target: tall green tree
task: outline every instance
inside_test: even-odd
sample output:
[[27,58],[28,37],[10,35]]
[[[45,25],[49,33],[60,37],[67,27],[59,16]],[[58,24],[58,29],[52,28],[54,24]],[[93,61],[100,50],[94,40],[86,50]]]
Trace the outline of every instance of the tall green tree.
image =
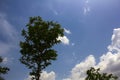
[[98,72],[100,71],[100,68],[96,69],[92,67],[91,67],[89,71],[88,69],[86,73],[87,75],[87,76],[85,80],[117,80],[118,78],[118,77],[113,75],[113,74],[102,73]]
[[[9,68],[8,67],[4,67],[0,65],[0,75],[0,80],[4,80],[4,79],[1,75],[4,74],[6,74],[9,70]],[[4,61],[3,60],[1,56],[0,57],[0,64]]]
[[20,48],[21,55],[20,62],[27,66],[30,70],[31,69],[30,75],[33,76],[32,79],[33,80],[40,80],[40,77],[43,69],[44,69],[49,65],[50,65],[52,60],[56,60],[57,55],[57,51],[54,49],[53,48],[54,45],[59,43],[62,41],[58,40],[59,35],[60,36],[64,36],[64,29],[61,28],[61,25],[55,22],[51,21],[46,21],[42,20],[42,18],[38,16],[39,17],[30,17],[30,19],[27,25],[26,24],[26,29],[23,29],[22,32],[22,36],[24,37],[24,41],[20,41],[20,45],[21,49]]

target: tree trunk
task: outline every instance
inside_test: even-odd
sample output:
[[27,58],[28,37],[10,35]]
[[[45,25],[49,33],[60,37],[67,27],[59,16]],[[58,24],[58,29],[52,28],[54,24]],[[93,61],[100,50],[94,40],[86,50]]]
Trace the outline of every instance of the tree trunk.
[[40,64],[38,64],[37,75],[36,76],[36,80],[40,80],[41,73]]
[[40,73],[39,73],[36,78],[36,80],[40,80]]

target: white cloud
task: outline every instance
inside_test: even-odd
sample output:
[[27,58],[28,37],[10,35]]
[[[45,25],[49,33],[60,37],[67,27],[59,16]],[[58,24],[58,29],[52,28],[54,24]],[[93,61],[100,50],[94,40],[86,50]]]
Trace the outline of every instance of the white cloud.
[[116,76],[117,74],[119,78],[120,74],[120,28],[116,28],[118,29],[114,29],[113,34],[111,40],[112,41],[111,45],[108,46],[108,51],[105,55],[104,53],[100,58],[100,61],[98,65],[99,66],[102,68],[103,72],[107,72],[116,74]]
[[[68,38],[66,37],[68,36],[62,36],[64,37],[59,36],[58,39],[59,41],[60,39],[62,43],[66,45],[69,45],[69,41],[70,42]],[[65,33],[70,34],[71,34],[70,30],[68,30],[64,28]]]
[[91,11],[89,4],[88,6],[89,2],[90,1],[86,0],[85,1],[83,8],[83,14],[86,15],[87,13]]
[[103,72],[112,73],[118,76],[119,78],[120,74],[120,52],[118,53],[112,54],[114,53],[108,52],[109,53],[105,54],[100,57],[100,61],[97,66],[98,67],[100,67],[102,71]]
[[[39,80],[55,80],[56,75],[54,74],[56,73],[52,71],[48,73],[49,72],[43,71],[41,75],[41,79]],[[31,76],[30,76],[26,79],[24,80],[31,80]]]
[[6,57],[3,58],[3,62],[5,65],[8,61],[8,58]]
[[6,57],[1,57],[3,58],[3,62],[2,63],[6,65],[6,64],[10,64],[14,62],[14,58]]
[[69,45],[69,39],[65,36],[61,37],[60,35],[58,38],[59,41],[60,39],[62,43],[66,45]]
[[[119,38],[120,34],[120,28],[116,29],[114,29],[112,37],[111,41],[112,40],[111,46],[110,44],[108,47],[108,51],[107,53],[102,55],[100,58],[100,62],[96,63],[95,58],[93,55],[90,55],[84,60],[78,64],[74,65],[76,66],[71,70],[71,75],[69,75],[69,77],[62,79],[65,80],[84,80],[86,76],[86,72],[89,68],[90,70],[90,67],[100,68],[102,72],[111,73],[117,75],[119,78],[120,74],[120,49],[119,45],[120,47],[120,41],[119,43],[120,39],[120,36]],[[55,80],[55,73],[53,71],[49,73],[48,73],[45,71],[44,70],[41,76],[41,79],[44,80]],[[29,78],[26,80],[30,80],[30,76]]]
[[51,71],[52,72],[48,73],[45,71],[43,71],[41,75],[41,80],[55,80],[55,72]]
[[84,15],[86,15],[89,11],[90,13],[90,7],[84,7]]
[[18,38],[17,36],[17,32],[9,22],[7,21],[6,16],[5,14],[1,13],[0,14],[0,39],[1,37],[0,42],[0,54],[3,54],[8,52],[11,48],[15,47],[15,44],[18,44],[16,43]]
[[120,74],[120,28],[116,28],[118,29],[114,29],[113,34],[111,39],[112,41],[111,45],[108,46],[108,51],[107,53],[102,55],[100,58],[100,62],[97,63],[97,65],[95,59],[93,55],[88,56],[86,59],[78,64],[72,69],[71,74],[68,78],[62,79],[65,80],[84,80],[86,76],[86,72],[85,74],[86,70],[88,70],[91,66],[92,68],[92,66],[96,68],[100,68],[102,72],[111,73],[118,76],[119,78]]
[[70,34],[71,34],[71,31],[64,28],[65,33]]
[[112,42],[110,46],[108,46],[109,51],[116,51],[120,52],[120,28],[116,28],[118,29],[114,29],[113,34],[111,40]]
[[72,69],[71,74],[69,78],[63,79],[64,80],[84,80],[85,76],[86,76],[86,72],[88,69],[96,64],[95,59],[93,55],[88,56],[84,61],[83,61],[78,64]]

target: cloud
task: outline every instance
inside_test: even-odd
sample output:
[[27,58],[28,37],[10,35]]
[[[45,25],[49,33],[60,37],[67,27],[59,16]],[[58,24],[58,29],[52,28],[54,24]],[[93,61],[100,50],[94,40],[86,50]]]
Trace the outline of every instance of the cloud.
[[103,72],[107,72],[112,73],[118,75],[119,78],[120,74],[120,28],[116,28],[118,29],[114,29],[113,34],[111,40],[112,41],[111,45],[108,46],[108,51],[105,55],[104,53],[100,58],[100,61],[98,65],[98,66],[102,68]]
[[65,33],[70,34],[71,34],[71,31],[66,29],[65,27],[64,29]]
[[[69,45],[69,41],[70,42],[68,38],[66,37],[68,36],[62,36],[64,37],[59,36],[58,39],[59,41],[60,39],[62,43],[66,45]],[[64,29],[65,33],[70,34],[71,34],[70,30],[69,30],[65,28]],[[73,43],[72,45],[74,45]]]
[[51,2],[49,2],[48,1],[47,6],[50,11],[52,11],[53,14],[57,16],[58,15],[61,13],[58,11],[57,12],[56,6],[55,8],[53,4],[55,3]]
[[71,71],[71,75],[67,78],[63,79],[64,80],[84,80],[86,76],[86,73],[85,72],[91,67],[100,68],[101,70],[101,72],[110,73],[111,73],[118,76],[119,78],[120,74],[120,28],[116,28],[118,29],[114,29],[113,34],[111,40],[112,42],[111,43],[108,47],[108,51],[105,55],[104,53],[99,59],[101,60],[97,63],[96,64],[95,57],[93,55],[89,55],[85,60],[76,65],[75,66]]
[[[99,59],[101,60],[98,62],[96,62],[96,60],[94,56],[92,55],[90,55],[84,60],[78,64],[77,64],[72,68],[71,73],[68,77],[63,79],[64,80],[84,80],[86,76],[86,72],[89,68],[90,70],[90,67],[100,68],[101,70],[101,72],[110,73],[111,73],[118,76],[119,78],[120,74],[120,28],[116,28],[118,29],[114,29],[113,34],[111,40],[112,41],[110,45],[108,47],[108,52],[105,53],[107,54],[103,54]],[[49,72],[43,71],[43,73],[41,75],[41,79],[44,80],[55,80],[56,74],[55,76],[55,72],[52,71],[48,73]],[[69,43],[64,41],[66,40],[62,40],[63,37],[59,37],[60,40],[64,42],[64,44],[68,43],[67,44]],[[30,80],[30,76],[26,79],[29,80]],[[66,37],[65,35],[64,38]],[[73,56],[75,55],[74,53]]]
[[3,62],[5,65],[8,61],[8,58],[6,57],[3,58]]
[[90,7],[84,7],[84,15],[86,15],[89,11],[90,13]]
[[66,45],[69,45],[69,40],[66,36],[60,37],[59,35],[58,40],[61,40],[62,43]]
[[96,64],[95,59],[93,55],[89,55],[85,60],[76,65],[74,65],[76,66],[72,69],[71,74],[69,78],[62,79],[65,80],[84,80],[85,76],[86,76],[86,72],[88,69]]
[[4,65],[9,64],[10,64],[14,62],[14,58],[7,57],[3,57],[2,56],[3,60],[2,64],[6,64]]
[[55,16],[59,15],[59,12],[52,7],[50,7],[50,10],[55,14],[53,15],[57,15]]
[[88,0],[85,0],[83,8],[83,14],[85,15],[89,12],[91,11],[89,4],[88,6],[89,2]]
[[18,39],[17,35],[18,33],[17,32],[13,27],[7,20],[6,17],[6,15],[2,13],[0,13],[0,54],[3,54],[8,52],[11,48],[15,47],[15,46],[17,43],[17,39]]
[[[59,41],[60,39],[62,43],[66,45],[69,45],[69,41],[70,42],[68,38],[66,37],[68,36],[62,36],[64,37],[59,36],[58,39]],[[68,30],[64,28],[65,33],[70,34],[71,34],[70,30]]]
[[120,52],[120,28],[116,28],[118,29],[114,29],[113,34],[111,40],[112,42],[110,46],[108,46],[109,51],[113,51],[116,52],[116,51]]
[[[54,71],[49,72],[49,73],[45,71],[43,71],[41,75],[41,79],[39,80],[55,80],[55,78],[56,76]],[[31,76],[30,76],[26,79],[24,80],[31,80]]]
[[120,74],[120,52],[118,53],[114,53],[116,54],[109,52],[108,53],[103,55],[100,57],[100,61],[97,66],[98,67],[100,67],[102,71],[103,72],[112,73],[118,76],[119,78]]
[[48,73],[45,71],[43,71],[41,75],[41,80],[55,80],[55,72],[51,71],[52,72]]

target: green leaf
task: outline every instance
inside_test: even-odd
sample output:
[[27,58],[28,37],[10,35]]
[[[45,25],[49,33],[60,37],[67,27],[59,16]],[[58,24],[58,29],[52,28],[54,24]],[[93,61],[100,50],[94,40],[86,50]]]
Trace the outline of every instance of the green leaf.
[[29,23],[26,26],[27,29],[23,29],[22,31],[22,35],[24,38],[24,40],[22,41],[20,41],[20,51],[21,55],[20,62],[30,69],[31,69],[31,73],[34,77],[37,80],[39,80],[40,72],[44,69],[49,65],[50,65],[52,61],[57,59],[57,51],[54,50],[53,47],[55,45],[61,42],[61,41],[57,39],[59,36],[63,36],[64,34],[64,30],[65,29],[61,28],[61,25],[55,22],[51,21],[47,21],[41,20],[43,19],[39,16],[37,17],[30,17]]

